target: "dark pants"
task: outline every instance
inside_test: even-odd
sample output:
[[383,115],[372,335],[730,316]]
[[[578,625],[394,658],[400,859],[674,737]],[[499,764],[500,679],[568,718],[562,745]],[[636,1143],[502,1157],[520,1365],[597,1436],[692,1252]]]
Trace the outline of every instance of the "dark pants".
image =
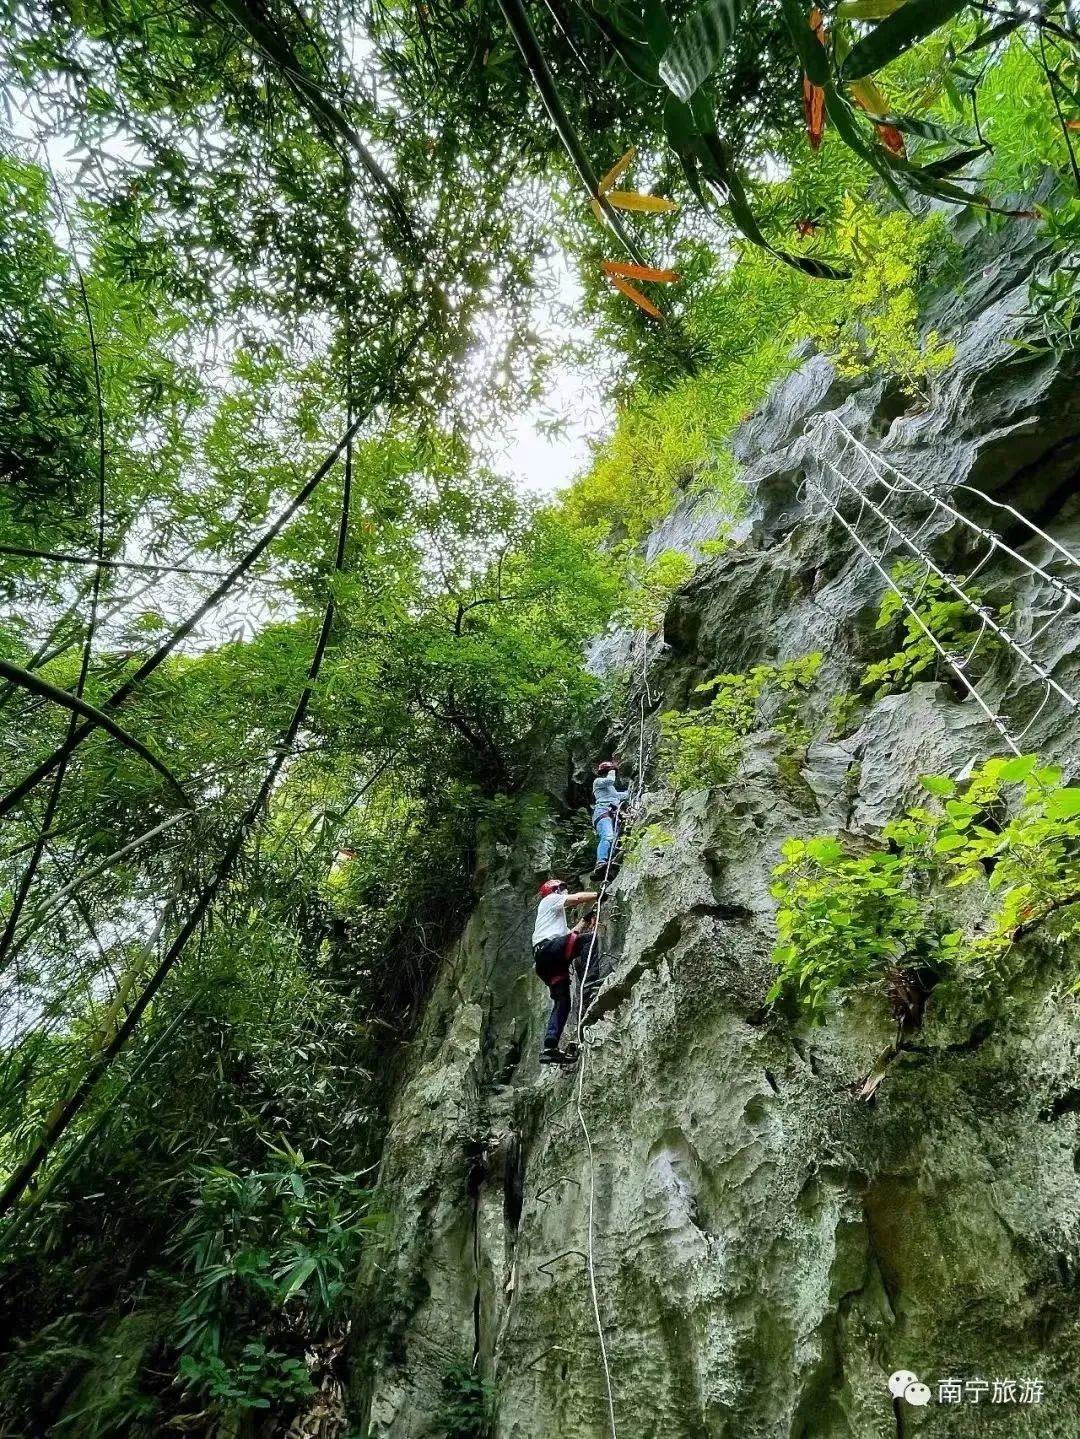
[[592,934],[572,934],[565,937],[544,941],[533,949],[535,971],[548,987],[552,1000],[552,1010],[545,1033],[544,1048],[557,1047],[572,1008],[571,969],[577,974],[582,993],[582,1013],[588,1010],[600,986],[600,950],[599,937]]

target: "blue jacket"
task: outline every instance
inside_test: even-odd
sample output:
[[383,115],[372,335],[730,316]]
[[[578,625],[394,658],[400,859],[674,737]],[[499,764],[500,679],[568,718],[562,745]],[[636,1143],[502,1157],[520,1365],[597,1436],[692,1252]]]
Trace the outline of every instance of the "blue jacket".
[[596,777],[593,782],[593,800],[592,821],[594,825],[602,817],[616,810],[630,795],[629,789],[622,791],[618,790],[615,776],[609,772]]

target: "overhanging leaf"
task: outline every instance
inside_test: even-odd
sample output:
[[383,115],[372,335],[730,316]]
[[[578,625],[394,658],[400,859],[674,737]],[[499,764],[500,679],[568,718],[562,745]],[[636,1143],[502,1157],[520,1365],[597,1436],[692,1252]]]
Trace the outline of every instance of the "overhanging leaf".
[[[954,143],[962,141],[964,137],[953,134],[945,127],[935,122],[903,114],[887,114],[881,111],[883,122],[899,130],[936,143]],[[868,82],[863,81],[855,83],[863,84]]]
[[904,154],[905,148],[903,136],[899,128],[885,117],[887,102],[883,93],[871,77],[852,82],[849,87],[851,94],[860,108],[874,117],[876,132],[886,148],[895,154]]
[[610,276],[611,284],[618,290],[632,300],[634,304],[651,317],[659,321],[663,321],[663,314],[644,294],[628,281],[619,276]]
[[828,279],[847,279],[847,272],[809,256],[794,255],[778,249],[768,241],[757,222],[738,173],[731,163],[727,150],[699,93],[693,109],[671,96],[665,106],[665,126],[669,143],[679,158],[690,189],[707,210],[725,207],[736,228],[751,242],[768,251],[783,262],[815,278]]
[[619,209],[642,213],[664,213],[675,211],[678,207],[676,203],[664,197],[628,191],[611,190],[606,197],[609,203]]
[[836,7],[835,14],[839,18],[867,21],[874,21],[886,18],[898,9],[905,0],[844,0]]
[[961,53],[965,55],[973,53],[995,43],[1009,35],[1023,23],[1025,19],[1024,15],[1017,14],[1009,17],[990,28],[970,43]]
[[659,65],[659,75],[671,91],[683,101],[689,101],[705,79],[714,72],[732,37],[739,18],[740,8],[739,0],[708,0],[686,18],[678,28]]
[[882,68],[923,38],[946,23],[963,8],[968,0],[907,0],[904,4],[852,47],[842,67],[843,78],[848,81],[859,79]]
[[598,189],[599,194],[605,194],[610,190],[632,162],[636,155],[636,147],[631,146],[602,177],[599,182]]
[[946,177],[963,168],[987,152],[989,146],[985,144],[979,146],[962,150],[953,154],[934,161],[929,162],[922,167],[924,174],[933,177]]
[[618,261],[602,261],[601,266],[604,273],[610,277],[618,276],[627,279],[659,283],[670,283],[680,281],[680,276],[674,271]]
[[[809,142],[812,152],[819,149],[823,137],[825,122],[825,93],[822,86],[813,82],[808,73],[803,74],[803,102]],[[819,10],[815,8],[810,11],[809,27],[814,38],[823,49],[825,44],[825,32],[823,18]]]

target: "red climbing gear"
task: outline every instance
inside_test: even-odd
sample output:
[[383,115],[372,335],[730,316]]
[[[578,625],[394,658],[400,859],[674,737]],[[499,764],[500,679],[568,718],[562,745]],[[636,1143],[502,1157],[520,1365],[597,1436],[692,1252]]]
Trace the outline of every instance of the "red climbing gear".
[[555,878],[550,878],[541,884],[538,892],[540,897],[544,898],[557,891],[566,888],[565,882]]

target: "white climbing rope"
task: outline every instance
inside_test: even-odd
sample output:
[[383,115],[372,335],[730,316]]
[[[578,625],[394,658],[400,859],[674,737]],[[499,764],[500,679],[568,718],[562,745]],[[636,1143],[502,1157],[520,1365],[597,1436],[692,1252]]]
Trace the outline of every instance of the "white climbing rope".
[[[595,1169],[594,1151],[583,1108],[583,1091],[587,1051],[582,1038],[585,1013],[585,987],[594,953],[610,876],[611,865],[621,828],[621,813],[617,811],[613,827],[613,834],[597,899],[595,921],[579,982],[577,1029],[576,1039],[578,1051],[578,1079],[575,1098],[576,1113],[586,1145],[588,1169],[588,1194],[586,1268],[594,1317],[604,1374],[611,1439],[618,1439],[611,1372],[599,1303],[594,1261]],[[643,762],[646,695],[651,699],[647,676],[648,652],[648,627],[642,626],[642,687],[640,696],[638,749],[639,763],[634,804],[639,800],[643,786]]]

